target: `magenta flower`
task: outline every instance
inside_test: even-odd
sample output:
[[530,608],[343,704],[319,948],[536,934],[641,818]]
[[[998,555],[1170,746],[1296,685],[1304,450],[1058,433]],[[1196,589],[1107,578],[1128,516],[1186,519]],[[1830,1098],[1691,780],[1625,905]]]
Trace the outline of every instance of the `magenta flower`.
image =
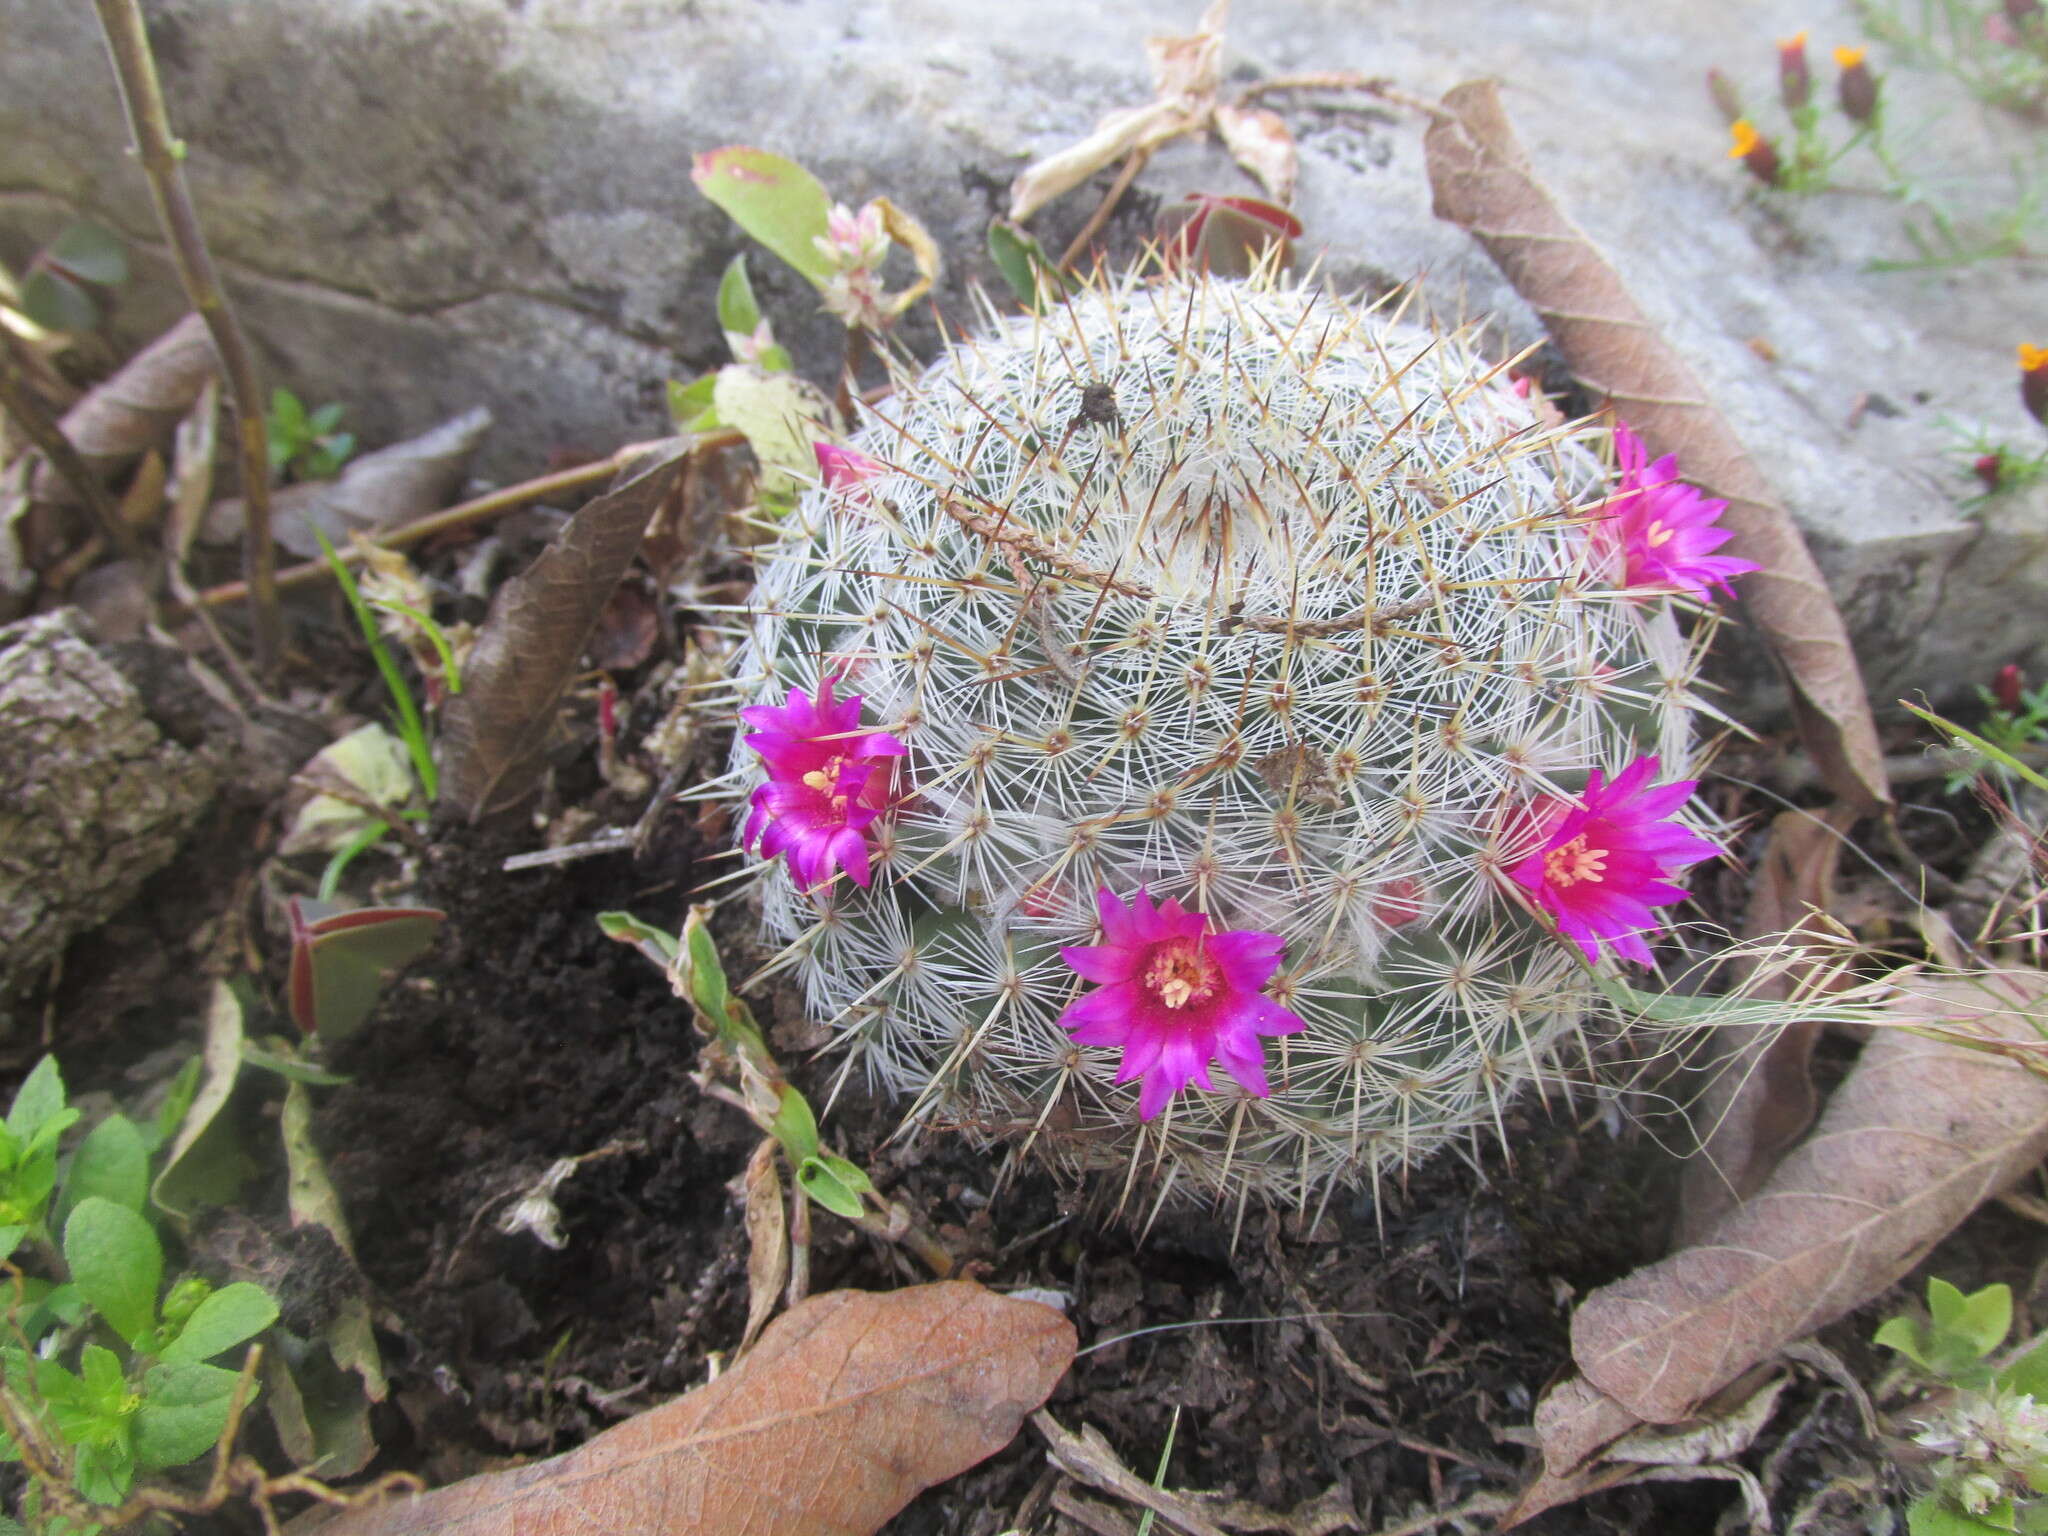
[[814,451],[824,486],[829,489],[854,490],[865,481],[883,473],[884,465],[858,452],[822,441],[814,441]]
[[861,695],[833,700],[836,675],[828,674],[819,683],[815,702],[793,687],[784,706],[763,705],[741,709],[740,716],[756,730],[744,739],[768,766],[769,780],[755,791],[741,845],[752,848],[758,838],[764,859],[786,853],[793,876],[806,891],[830,884],[841,868],[863,888],[871,878],[866,831],[888,805],[893,775],[890,759],[906,755],[906,746],[892,734],[860,728]]
[[1712,842],[1669,819],[1697,787],[1696,779],[1646,787],[1659,766],[1655,755],[1638,758],[1608,783],[1597,768],[1579,801],[1548,800],[1530,809],[1541,843],[1507,873],[1593,962],[1603,940],[1617,957],[1648,965],[1651,957],[1642,937],[1658,927],[1651,908],[1684,900],[1688,892],[1667,880],[1671,874],[1720,852]]
[[1206,914],[1185,911],[1173,897],[1156,907],[1142,888],[1128,907],[1106,887],[1096,897],[1105,943],[1061,948],[1062,958],[1083,978],[1100,986],[1068,1006],[1059,1020],[1079,1044],[1123,1048],[1117,1084],[1141,1078],[1140,1119],[1153,1119],[1187,1082],[1213,1090],[1207,1067],[1215,1059],[1253,1096],[1269,1095],[1260,1036],[1284,1036],[1305,1028],[1304,1020],[1261,993],[1279,964],[1284,941],[1273,933],[1240,930],[1211,933]]
[[1616,422],[1614,440],[1621,477],[1619,490],[1604,503],[1602,518],[1590,528],[1596,552],[1621,572],[1621,583],[1628,588],[1683,592],[1705,600],[1712,586],[1728,592],[1728,578],[1761,568],[1755,561],[1710,553],[1733,537],[1733,532],[1713,525],[1728,503],[1706,498],[1696,488],[1678,479],[1676,455],[1666,455],[1651,464],[1641,439],[1624,423]]

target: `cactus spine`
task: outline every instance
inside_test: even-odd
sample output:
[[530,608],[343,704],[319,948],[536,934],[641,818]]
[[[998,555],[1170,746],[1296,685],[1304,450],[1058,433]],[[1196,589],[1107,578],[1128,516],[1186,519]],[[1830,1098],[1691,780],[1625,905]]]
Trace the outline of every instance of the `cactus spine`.
[[[803,497],[763,562],[738,672],[744,703],[773,703],[830,675],[864,698],[862,723],[907,745],[893,811],[874,827],[874,882],[805,894],[777,862],[762,880],[766,927],[847,1050],[918,1118],[1031,1141],[1067,1166],[1143,1169],[1170,1187],[1304,1199],[1488,1126],[1600,999],[1580,958],[1506,889],[1517,809],[1654,751],[1674,778],[1688,764],[1695,654],[1662,601],[1620,594],[1597,568],[1583,530],[1606,485],[1590,428],[1546,428],[1469,338],[1277,281],[1103,281],[1044,314],[996,320],[919,375],[905,370],[852,442],[882,473]],[[1078,1046],[1055,1021],[1082,985],[1058,950],[1093,941],[1095,892],[1177,897],[1222,927],[1282,934],[1285,962],[1267,991],[1309,1026],[1267,1047],[1272,1096],[1190,1091],[1142,1126],[1111,1052]],[[731,781],[745,794],[763,770],[741,745]]]

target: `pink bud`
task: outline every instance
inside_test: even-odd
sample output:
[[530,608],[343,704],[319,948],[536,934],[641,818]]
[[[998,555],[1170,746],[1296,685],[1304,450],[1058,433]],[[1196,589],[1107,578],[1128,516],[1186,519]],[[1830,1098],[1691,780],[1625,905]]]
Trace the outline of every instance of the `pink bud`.
[[1972,464],[1972,471],[1984,485],[1987,491],[1994,492],[2000,488],[2002,473],[2002,460],[1997,453],[1987,453],[1976,458]]
[[2021,712],[2023,705],[2022,695],[2023,673],[2018,665],[2009,663],[2002,667],[1996,677],[1993,691],[2000,709],[2008,715],[2016,716]]
[[862,483],[883,473],[884,465],[853,450],[821,441],[815,441],[814,451],[825,488],[836,490],[853,490]]

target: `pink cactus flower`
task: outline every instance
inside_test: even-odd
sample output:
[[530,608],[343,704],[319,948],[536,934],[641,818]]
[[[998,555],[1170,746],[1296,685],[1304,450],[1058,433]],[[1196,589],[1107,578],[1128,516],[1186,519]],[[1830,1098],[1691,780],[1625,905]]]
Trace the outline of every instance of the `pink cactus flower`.
[[1710,553],[1733,537],[1732,531],[1713,526],[1727,502],[1705,498],[1696,488],[1678,479],[1676,455],[1666,455],[1650,464],[1643,442],[1625,423],[1616,422],[1614,441],[1621,476],[1619,490],[1606,501],[1602,518],[1589,528],[1596,552],[1630,589],[1686,593],[1704,600],[1713,586],[1729,593],[1728,578],[1761,568],[1755,561]]
[[1122,1047],[1118,1084],[1141,1078],[1140,1119],[1151,1120],[1189,1082],[1213,1091],[1209,1063],[1217,1060],[1249,1094],[1269,1095],[1260,1036],[1284,1036],[1305,1028],[1304,1020],[1261,993],[1280,963],[1284,940],[1272,933],[1244,930],[1211,932],[1206,914],[1185,911],[1175,898],[1156,906],[1142,888],[1128,907],[1107,888],[1098,891],[1097,903],[1105,943],[1062,948],[1062,957],[1083,979],[1099,986],[1067,1007],[1059,1021],[1081,1045]]
[[889,805],[894,768],[889,760],[906,755],[907,747],[892,734],[861,729],[861,695],[833,700],[836,675],[829,674],[820,681],[815,702],[793,687],[784,706],[762,705],[740,710],[742,720],[756,729],[744,739],[768,766],[770,779],[755,791],[741,844],[751,848],[758,840],[763,858],[786,854],[793,877],[807,891],[829,885],[841,869],[863,888],[871,881],[867,830]]
[[1669,819],[1697,787],[1696,779],[1649,786],[1660,764],[1654,755],[1636,759],[1609,782],[1597,768],[1577,802],[1553,799],[1532,806],[1533,832],[1543,840],[1507,873],[1593,962],[1602,941],[1620,958],[1647,965],[1651,958],[1643,937],[1658,927],[1651,908],[1682,901],[1688,893],[1667,878],[1691,864],[1718,855],[1716,844]]
[[884,473],[884,465],[853,450],[816,440],[814,450],[824,486],[829,489],[853,490],[863,482]]

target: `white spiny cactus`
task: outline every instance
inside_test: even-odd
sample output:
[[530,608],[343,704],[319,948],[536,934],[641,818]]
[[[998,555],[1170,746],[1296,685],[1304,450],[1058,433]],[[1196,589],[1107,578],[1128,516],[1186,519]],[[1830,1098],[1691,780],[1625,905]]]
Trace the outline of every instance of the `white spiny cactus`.
[[[1278,283],[1176,279],[1097,284],[1044,314],[996,321],[876,405],[852,443],[880,472],[804,496],[763,560],[738,674],[743,703],[775,704],[828,678],[862,699],[860,725],[901,739],[889,810],[869,828],[873,881],[802,891],[779,861],[762,882],[767,931],[802,977],[809,1005],[881,1086],[923,1120],[1031,1141],[1071,1167],[1126,1165],[1178,1187],[1301,1198],[1488,1127],[1600,999],[1584,961],[1509,888],[1505,865],[1528,852],[1526,807],[1654,752],[1672,779],[1689,763],[1695,653],[1660,598],[1618,592],[1584,533],[1607,488],[1593,428],[1546,428],[1472,339]],[[1096,941],[1096,892],[1176,897],[1223,928],[1284,937],[1284,963],[1266,991],[1307,1026],[1268,1045],[1271,1097],[1190,1089],[1142,1124],[1112,1052],[1078,1045],[1057,1020],[1083,986],[1059,949]],[[742,743],[730,784],[751,792],[765,772]]]

